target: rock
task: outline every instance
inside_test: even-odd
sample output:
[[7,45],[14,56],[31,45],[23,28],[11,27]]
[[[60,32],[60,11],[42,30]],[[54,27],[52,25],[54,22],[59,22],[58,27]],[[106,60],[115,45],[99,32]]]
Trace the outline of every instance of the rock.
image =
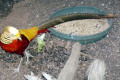
[[3,17],[8,15],[8,14],[11,10],[14,4],[14,0],[0,0],[0,17]]
[[71,46],[71,42],[69,41],[68,40],[65,46],[66,49],[69,49]]
[[65,41],[60,39],[56,37],[54,37],[53,40],[53,42],[57,44],[58,46],[63,47],[65,46]]

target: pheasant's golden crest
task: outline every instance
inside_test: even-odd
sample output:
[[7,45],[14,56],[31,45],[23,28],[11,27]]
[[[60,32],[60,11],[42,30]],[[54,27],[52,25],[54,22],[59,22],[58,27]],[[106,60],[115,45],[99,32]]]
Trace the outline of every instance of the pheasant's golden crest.
[[15,28],[11,26],[7,26],[2,34],[1,33],[0,41],[5,44],[9,44],[12,43],[13,40],[18,39],[19,36],[20,38],[20,34],[19,31]]
[[12,43],[13,37],[13,35],[12,34],[8,34],[10,33],[6,31],[6,33],[5,31],[2,35],[1,33],[0,41],[5,44],[9,44]]

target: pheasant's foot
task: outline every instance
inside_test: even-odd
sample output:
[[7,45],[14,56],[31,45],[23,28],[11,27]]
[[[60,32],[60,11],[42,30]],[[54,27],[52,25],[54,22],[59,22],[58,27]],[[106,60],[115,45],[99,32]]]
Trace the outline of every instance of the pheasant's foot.
[[33,56],[29,54],[31,53],[28,53],[25,49],[25,54],[27,59],[26,64],[30,63],[29,62],[29,57],[33,57]]
[[12,74],[12,75],[16,73],[19,73],[20,75],[20,71],[21,63],[23,60],[23,59],[22,57],[18,66],[18,68],[13,69],[14,71]]
[[19,73],[20,74],[19,70],[20,72],[20,68],[16,68],[12,70],[14,70],[15,71],[11,74]]

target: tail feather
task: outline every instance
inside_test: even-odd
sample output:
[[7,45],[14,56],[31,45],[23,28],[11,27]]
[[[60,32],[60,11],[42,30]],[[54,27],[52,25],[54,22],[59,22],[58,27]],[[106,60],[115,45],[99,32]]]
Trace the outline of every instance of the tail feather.
[[[39,30],[38,33],[38,34],[42,33],[51,32],[47,29],[41,29],[43,30]],[[55,28],[55,26],[51,27],[54,28]]]
[[104,80],[105,72],[106,67],[104,61],[99,59],[95,59],[91,64],[86,72],[85,79],[86,80]]
[[119,17],[113,14],[107,14],[106,13],[105,18],[116,18]]
[[116,18],[119,17],[113,14],[98,14],[99,17],[104,18]]
[[43,30],[39,30],[38,33],[38,34],[43,33],[50,32],[50,31],[46,29],[41,29]]

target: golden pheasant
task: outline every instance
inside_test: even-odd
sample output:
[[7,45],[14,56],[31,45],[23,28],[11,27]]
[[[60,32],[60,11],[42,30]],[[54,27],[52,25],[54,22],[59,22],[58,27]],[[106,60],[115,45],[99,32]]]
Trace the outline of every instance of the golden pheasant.
[[55,25],[69,21],[81,19],[93,19],[108,18],[114,18],[115,16],[111,14],[98,14],[86,13],[88,14],[80,13],[72,13],[74,14],[69,14],[54,18],[49,20],[44,23],[40,24],[39,27],[35,27],[28,29],[23,30],[19,30],[14,27],[10,26],[6,27],[4,31],[1,35],[0,40],[0,44],[2,48],[3,49],[8,52],[13,53],[15,53],[21,55],[21,57],[22,57],[18,67],[18,68],[14,70],[18,72],[19,72],[20,66],[23,59],[24,53],[24,51],[27,57],[28,60],[29,56],[30,56],[32,55],[28,54],[29,53],[25,51],[26,48],[32,39],[34,39],[36,36],[37,35],[40,33],[43,33],[49,30],[46,30],[50,27],[55,26]]
[[[29,53],[25,51],[26,48],[31,40],[34,39],[39,32],[38,29],[38,27],[34,27],[29,29],[23,30],[19,30],[14,27],[10,26],[9,26],[7,27],[6,27],[4,31],[1,35],[0,40],[0,44],[2,48],[3,49],[8,52],[13,53],[15,53],[21,55],[21,57],[25,56],[24,55],[23,51],[24,53],[24,50],[27,58],[27,62],[29,57],[30,56],[32,55],[28,54]],[[14,70],[17,70],[19,73],[20,64],[19,67],[16,69]],[[21,65],[21,62],[23,58],[22,57],[20,63]]]

